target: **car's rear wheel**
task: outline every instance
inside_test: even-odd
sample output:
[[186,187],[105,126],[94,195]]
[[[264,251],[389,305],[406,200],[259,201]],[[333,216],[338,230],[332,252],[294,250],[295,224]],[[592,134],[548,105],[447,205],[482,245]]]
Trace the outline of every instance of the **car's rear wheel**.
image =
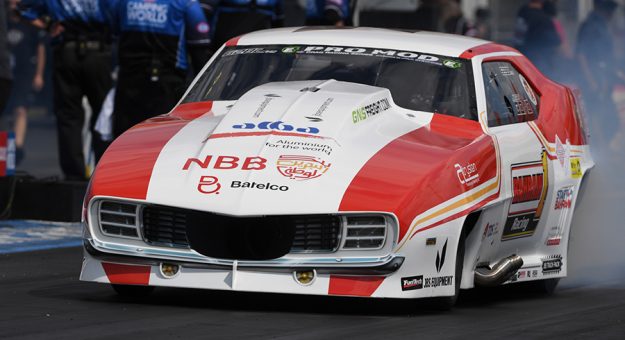
[[112,287],[118,295],[128,298],[141,298],[146,297],[151,294],[154,290],[153,286],[129,285],[111,284]]
[[432,305],[435,309],[442,310],[449,310],[455,305],[457,301],[459,296],[462,277],[463,266],[465,250],[465,243],[464,237],[460,238],[456,257],[456,261],[454,281],[454,296],[437,297],[432,300]]

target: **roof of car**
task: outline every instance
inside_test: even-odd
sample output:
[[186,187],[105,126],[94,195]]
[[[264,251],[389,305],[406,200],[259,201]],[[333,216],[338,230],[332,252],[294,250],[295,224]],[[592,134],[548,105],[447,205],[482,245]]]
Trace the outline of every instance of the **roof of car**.
[[[381,48],[447,56],[458,57],[468,50],[480,46],[491,44],[495,46],[500,46],[485,40],[457,35],[423,31],[406,31],[377,28],[360,27],[356,28],[314,27],[290,27],[252,32],[234,40],[229,45],[278,45],[287,44],[343,46],[373,48]],[[497,52],[497,47],[492,51]]]

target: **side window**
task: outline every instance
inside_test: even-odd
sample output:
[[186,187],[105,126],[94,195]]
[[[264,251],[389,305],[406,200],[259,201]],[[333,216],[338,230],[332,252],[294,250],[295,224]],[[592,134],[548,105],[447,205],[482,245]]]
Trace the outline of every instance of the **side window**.
[[539,97],[523,75],[518,72],[509,62],[487,62],[482,65],[486,97],[489,127],[524,122],[533,120],[538,117]]

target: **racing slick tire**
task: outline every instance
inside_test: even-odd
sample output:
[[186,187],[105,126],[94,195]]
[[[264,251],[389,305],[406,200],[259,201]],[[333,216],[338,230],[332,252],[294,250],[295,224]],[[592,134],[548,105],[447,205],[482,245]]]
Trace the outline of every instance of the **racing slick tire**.
[[151,286],[131,285],[111,284],[111,286],[116,293],[121,296],[125,298],[143,298],[149,296],[153,292],[155,287]]
[[464,259],[465,251],[465,241],[463,236],[459,242],[456,258],[455,274],[454,281],[454,286],[455,290],[453,296],[436,297],[431,300],[431,304],[434,309],[443,311],[450,310],[456,303],[458,299],[460,292],[460,287],[462,279],[462,275]]

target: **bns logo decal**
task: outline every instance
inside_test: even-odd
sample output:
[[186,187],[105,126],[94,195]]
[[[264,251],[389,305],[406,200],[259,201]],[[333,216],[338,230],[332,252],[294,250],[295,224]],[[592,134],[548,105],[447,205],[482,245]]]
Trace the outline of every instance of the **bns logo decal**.
[[441,270],[444,264],[445,259],[446,255],[446,251],[448,239],[444,242],[446,243],[444,244],[441,252],[437,251],[437,255],[435,263],[435,266],[438,273],[440,273]]
[[303,128],[299,127],[297,128],[292,125],[279,121],[273,122],[265,121],[258,124],[250,123],[246,123],[234,125],[233,126],[234,129],[242,129],[251,130],[255,129],[264,130],[270,130],[281,131],[285,132],[294,131],[302,133],[317,134],[321,131],[314,127],[307,127]]

